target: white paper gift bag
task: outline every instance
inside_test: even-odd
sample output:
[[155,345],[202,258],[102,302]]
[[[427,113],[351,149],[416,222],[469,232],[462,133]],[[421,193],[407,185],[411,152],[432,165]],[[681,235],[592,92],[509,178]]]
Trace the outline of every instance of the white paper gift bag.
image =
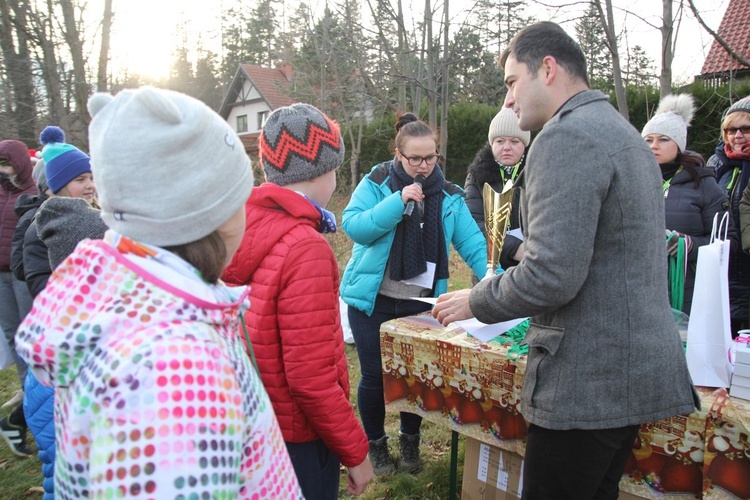
[[710,244],[699,247],[693,298],[688,326],[687,341],[687,363],[694,385],[710,387],[729,387],[732,367],[729,357],[729,352],[732,344],[731,335],[728,276],[730,244],[727,238],[728,224],[728,213],[725,213],[718,223],[718,213],[714,218]]

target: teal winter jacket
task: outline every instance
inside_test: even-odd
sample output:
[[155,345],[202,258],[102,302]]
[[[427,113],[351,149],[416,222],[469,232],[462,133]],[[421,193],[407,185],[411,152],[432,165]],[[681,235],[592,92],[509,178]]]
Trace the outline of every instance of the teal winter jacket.
[[[402,200],[400,192],[392,192],[388,185],[390,161],[374,167],[368,175],[359,183],[343,213],[342,229],[354,242],[351,258],[348,263],[340,287],[341,297],[348,305],[371,315],[387,264],[397,224],[402,220],[405,205]],[[443,229],[448,252],[451,242],[462,258],[478,276],[485,276],[487,259],[485,239],[464,201],[462,188],[446,181],[442,206]],[[434,292],[435,297],[447,291],[447,279],[437,281]]]

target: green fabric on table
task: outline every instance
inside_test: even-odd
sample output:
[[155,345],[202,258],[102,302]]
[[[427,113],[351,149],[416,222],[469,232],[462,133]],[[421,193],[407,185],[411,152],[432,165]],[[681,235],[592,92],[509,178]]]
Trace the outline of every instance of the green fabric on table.
[[528,345],[522,343],[529,328],[530,320],[526,319],[506,332],[490,340],[490,342],[497,342],[503,345],[509,345],[508,352],[508,359],[515,360],[525,355],[527,355],[529,350]]

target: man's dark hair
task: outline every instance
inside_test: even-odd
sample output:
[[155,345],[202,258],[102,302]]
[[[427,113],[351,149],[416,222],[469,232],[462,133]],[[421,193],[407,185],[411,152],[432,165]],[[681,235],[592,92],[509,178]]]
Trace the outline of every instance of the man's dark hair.
[[508,46],[500,56],[500,65],[504,66],[509,56],[513,56],[518,62],[526,64],[530,73],[535,74],[538,70],[544,57],[551,56],[573,77],[582,81],[590,87],[586,71],[587,67],[585,57],[579,45],[558,25],[552,22],[545,21],[528,26],[517,33],[511,40]]

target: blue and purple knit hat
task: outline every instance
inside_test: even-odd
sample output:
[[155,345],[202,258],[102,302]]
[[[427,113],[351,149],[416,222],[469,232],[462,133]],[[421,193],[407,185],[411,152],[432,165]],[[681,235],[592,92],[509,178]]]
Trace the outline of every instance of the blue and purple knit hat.
[[47,126],[40,135],[40,142],[43,146],[42,157],[45,163],[45,171],[47,184],[53,194],[57,193],[75,178],[85,173],[91,173],[90,157],[71,144],[65,143],[65,134],[58,126]]

